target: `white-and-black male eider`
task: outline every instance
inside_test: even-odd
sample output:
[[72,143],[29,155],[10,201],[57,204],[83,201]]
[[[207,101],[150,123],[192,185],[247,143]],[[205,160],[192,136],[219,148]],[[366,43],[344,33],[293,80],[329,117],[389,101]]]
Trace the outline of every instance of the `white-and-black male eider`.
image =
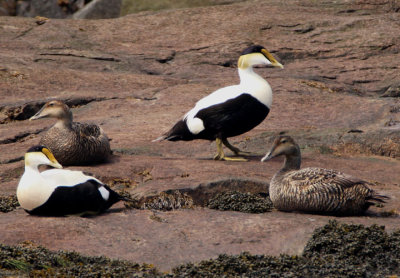
[[97,214],[103,212],[109,208],[115,203],[125,199],[94,177],[88,176],[79,171],[75,171],[60,169],[52,169],[39,172],[38,165],[48,165],[57,168],[62,168],[53,155],[50,150],[43,146],[34,146],[29,149],[25,155],[25,171],[20,180],[17,190],[17,198],[22,208],[32,215],[59,216],[78,214],[82,215]]
[[109,140],[102,128],[94,124],[81,123],[77,122],[73,122],[73,116],[68,106],[61,101],[54,100],[46,103],[30,120],[34,120],[47,117],[57,118],[56,124],[49,129],[41,138],[40,144],[49,148],[59,162],[64,166],[71,165],[85,165],[98,163],[106,161],[109,157],[111,153]]
[[224,145],[237,155],[245,155],[246,153],[233,146],[228,142],[227,138],[242,134],[252,129],[263,121],[269,113],[272,102],[272,91],[270,86],[267,81],[253,71],[253,66],[261,64],[284,68],[263,46],[255,45],[245,49],[239,58],[238,63],[238,70],[240,78],[240,84],[222,88],[199,100],[191,110],[166,133],[154,141],[163,140],[175,141],[182,140],[187,141],[197,139],[216,140],[217,148],[217,153],[214,158],[216,160],[230,160],[243,161],[243,158],[230,158],[225,156],[222,145]]
[[369,183],[360,179],[350,176],[334,170],[321,168],[305,168],[300,170],[301,162],[301,157],[300,148],[290,136],[279,136],[275,140],[271,149],[261,161],[265,161],[281,155],[285,156],[284,165],[273,177],[270,183],[269,192],[271,200],[276,208],[283,211],[298,211],[335,214],[352,215],[360,214],[366,210],[376,202],[383,203],[388,197],[376,194],[376,192],[368,187]]

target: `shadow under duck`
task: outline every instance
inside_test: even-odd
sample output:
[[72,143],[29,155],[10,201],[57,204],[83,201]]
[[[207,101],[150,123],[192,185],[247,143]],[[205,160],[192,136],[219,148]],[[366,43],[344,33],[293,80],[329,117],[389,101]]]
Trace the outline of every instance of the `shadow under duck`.
[[274,205],[278,210],[287,211],[298,211],[347,215],[354,215],[362,213],[377,202],[384,203],[388,197],[378,194],[373,190],[368,187],[369,183],[360,179],[342,173],[335,170],[320,168],[308,168],[300,169],[301,163],[301,155],[300,148],[290,136],[279,136],[275,141],[270,151],[263,157],[261,161],[266,161],[278,156],[284,155],[285,159],[283,167],[274,175],[271,181],[269,191],[270,197]]
[[34,120],[47,117],[57,118],[57,122],[44,134],[39,143],[50,149],[59,163],[63,165],[83,165],[99,163],[107,160],[111,153],[109,139],[102,129],[102,128],[94,124],[90,124],[73,122],[73,116],[68,106],[61,101],[53,100],[45,104],[30,120]]

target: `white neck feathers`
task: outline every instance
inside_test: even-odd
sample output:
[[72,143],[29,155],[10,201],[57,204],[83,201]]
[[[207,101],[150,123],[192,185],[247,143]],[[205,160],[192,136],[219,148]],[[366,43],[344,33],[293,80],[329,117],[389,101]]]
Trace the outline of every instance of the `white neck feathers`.
[[238,68],[238,71],[240,79],[240,85],[242,91],[250,94],[261,102],[269,108],[271,107],[272,103],[272,90],[268,82],[254,71],[252,67],[248,67],[244,69],[242,68]]

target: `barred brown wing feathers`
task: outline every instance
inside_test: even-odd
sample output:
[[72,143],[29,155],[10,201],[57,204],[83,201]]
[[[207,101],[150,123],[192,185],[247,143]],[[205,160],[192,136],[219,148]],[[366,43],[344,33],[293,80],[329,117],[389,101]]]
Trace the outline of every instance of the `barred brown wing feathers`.
[[74,122],[72,127],[77,133],[87,137],[92,136],[96,138],[100,137],[101,131],[100,127],[94,124],[83,124],[78,122]]
[[337,187],[345,188],[354,186],[356,184],[366,184],[366,182],[362,180],[342,173],[337,171],[328,169],[320,168],[305,168],[300,170],[292,172],[285,177],[286,182],[297,186],[305,190],[309,187],[314,188],[315,186],[320,187],[328,187],[332,186],[333,189]]
[[293,195],[297,195],[298,209],[321,211],[339,211],[347,207],[353,206],[352,203],[364,202],[365,198],[371,194],[372,190],[369,189],[362,180],[346,175],[334,170],[319,168],[304,168],[304,169],[288,173],[282,181],[282,185],[287,185]]

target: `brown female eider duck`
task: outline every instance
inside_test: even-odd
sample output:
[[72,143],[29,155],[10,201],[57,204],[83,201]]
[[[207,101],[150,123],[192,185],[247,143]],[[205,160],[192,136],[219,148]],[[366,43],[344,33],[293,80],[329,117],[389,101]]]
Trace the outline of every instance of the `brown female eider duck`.
[[90,124],[73,122],[73,118],[72,113],[67,105],[58,100],[54,100],[47,103],[33,116],[28,120],[34,120],[47,117],[52,117],[57,119],[56,124],[49,129],[40,140],[40,144],[49,148],[59,162],[63,165],[83,165],[99,163],[107,160],[111,153],[109,140],[102,128],[94,124]]
[[246,161],[242,158],[234,158],[226,157],[223,151],[223,144],[236,155],[245,155],[250,153],[243,152],[229,143],[227,138],[239,135],[251,130],[263,121],[269,113],[272,102],[272,91],[268,82],[253,71],[253,66],[263,64],[283,68],[283,67],[263,46],[255,45],[245,49],[242,53],[238,60],[238,70],[240,78],[240,84],[222,88],[205,97],[198,101],[194,107],[166,133],[162,136],[154,141],[162,140],[177,141],[181,140],[186,141],[197,139],[216,140],[217,148],[217,153],[214,158],[215,160]]
[[269,191],[270,197],[274,205],[278,210],[287,211],[298,211],[322,213],[334,213],[348,215],[355,215],[363,212],[376,202],[383,203],[388,197],[376,194],[373,190],[368,187],[369,183],[360,179],[344,174],[334,170],[319,168],[305,168],[300,170],[301,160],[300,148],[290,136],[279,136],[275,141],[270,151],[263,157],[261,161],[266,161],[281,155],[285,156],[284,166],[274,175],[271,181]]
[[53,155],[50,150],[43,146],[34,146],[29,149],[25,155],[25,171],[20,180],[17,189],[17,198],[22,208],[32,215],[57,216],[72,215],[74,214],[85,215],[102,213],[109,208],[115,203],[121,200],[126,200],[99,180],[91,176],[87,176],[83,172],[60,169],[52,169],[40,172],[38,168],[39,165],[48,165],[57,168],[62,168]]

